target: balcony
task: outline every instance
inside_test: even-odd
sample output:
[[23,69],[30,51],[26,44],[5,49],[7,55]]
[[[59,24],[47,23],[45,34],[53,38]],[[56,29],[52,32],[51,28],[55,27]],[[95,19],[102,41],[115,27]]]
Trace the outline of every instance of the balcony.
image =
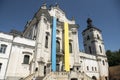
[[57,56],[64,56],[63,51],[62,49],[56,51]]

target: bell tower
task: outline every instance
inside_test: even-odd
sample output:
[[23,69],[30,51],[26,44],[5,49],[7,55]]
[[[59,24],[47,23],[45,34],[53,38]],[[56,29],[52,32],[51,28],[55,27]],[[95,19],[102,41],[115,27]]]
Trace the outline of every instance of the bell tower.
[[102,80],[107,80],[108,78],[108,65],[107,58],[105,52],[104,43],[102,37],[102,32],[101,34],[102,31],[94,26],[92,23],[92,21],[89,17],[87,20],[87,27],[82,33],[83,37],[83,41],[84,45],[85,53],[92,55],[95,55],[98,63],[99,68],[100,78]]
[[89,17],[87,20],[87,28],[82,32],[84,43],[85,52],[89,54],[96,55],[106,55],[105,52],[104,43],[102,37],[101,30],[97,28],[92,24],[92,21]]

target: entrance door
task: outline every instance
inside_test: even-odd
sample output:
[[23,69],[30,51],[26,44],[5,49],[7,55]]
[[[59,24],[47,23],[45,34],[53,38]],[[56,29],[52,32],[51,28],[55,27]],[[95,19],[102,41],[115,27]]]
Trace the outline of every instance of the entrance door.
[[71,80],[79,80],[76,78],[71,78]]
[[93,80],[97,80],[97,79],[94,75],[92,78]]

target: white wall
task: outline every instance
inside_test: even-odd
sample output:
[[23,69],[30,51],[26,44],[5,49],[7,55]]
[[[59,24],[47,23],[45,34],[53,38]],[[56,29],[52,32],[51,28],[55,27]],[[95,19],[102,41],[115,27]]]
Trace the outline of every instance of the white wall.
[[2,63],[2,65],[0,73],[0,80],[3,79],[4,79],[6,70],[8,59],[0,58],[0,63]]
[[[84,53],[80,52],[79,54],[81,59],[80,58],[81,64],[81,71],[85,73],[86,74],[91,77],[94,76],[98,79],[99,79],[99,68],[98,63],[96,57],[96,56]],[[89,70],[87,70],[87,65],[89,68]],[[92,69],[93,66],[93,71]],[[96,66],[96,71],[95,69]]]
[[34,52],[35,41],[26,39],[25,38],[15,37],[14,41],[13,42],[11,54],[10,59],[8,66],[7,77],[7,79],[12,77],[16,77],[21,78],[19,77],[24,77],[28,76],[30,72],[29,69],[29,64],[25,64],[23,64],[24,55],[26,55],[26,54],[30,56],[30,61],[29,62],[30,64],[30,62],[33,58]]
[[3,44],[7,45],[7,47],[5,53],[0,53],[0,63],[2,63],[2,65],[0,73],[0,79],[4,79],[5,77],[7,66],[9,58],[11,48],[11,44],[13,37],[10,35],[0,32],[0,45]]

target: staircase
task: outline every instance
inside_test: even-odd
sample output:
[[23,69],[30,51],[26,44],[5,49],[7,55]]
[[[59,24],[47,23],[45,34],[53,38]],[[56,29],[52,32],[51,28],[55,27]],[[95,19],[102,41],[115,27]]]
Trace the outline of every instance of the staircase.
[[92,80],[92,78],[88,76],[84,73],[74,72],[51,72],[50,74],[46,76],[43,80],[71,80],[71,78],[77,78],[79,80]]
[[[37,80],[39,80],[38,73],[39,72],[34,72],[36,73],[31,74],[23,79],[20,80],[35,80],[32,78],[35,78],[36,76]],[[40,79],[41,79],[41,78],[40,77]]]
[[94,80],[86,74],[85,73],[83,74],[84,80]]
[[73,78],[77,78],[79,80],[92,80],[92,78],[88,76],[84,73],[75,72],[71,71],[73,72],[51,72],[44,77],[39,77],[37,74],[37,73],[32,74],[22,80],[33,80],[34,76],[35,77],[37,78],[34,80],[71,80]]
[[34,80],[43,80],[44,77],[38,77]]

